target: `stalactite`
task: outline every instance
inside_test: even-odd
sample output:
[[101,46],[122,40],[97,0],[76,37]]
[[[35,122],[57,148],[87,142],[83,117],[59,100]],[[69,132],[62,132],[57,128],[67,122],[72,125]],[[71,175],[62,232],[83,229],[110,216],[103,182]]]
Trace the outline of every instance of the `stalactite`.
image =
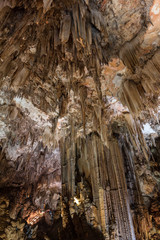
[[[160,77],[160,70],[159,59],[160,61],[159,54],[159,49],[152,58],[148,60],[144,67],[143,68],[142,72],[144,75],[144,77],[143,77],[146,84],[147,86],[148,84],[149,89],[152,90],[153,93],[158,91],[159,87],[158,88],[158,84],[154,84],[156,83],[156,79],[159,79]],[[146,77],[147,75],[147,79]],[[157,86],[154,86],[155,85]]]
[[85,108],[85,102],[87,95],[87,89],[85,87],[81,87],[79,90],[79,93],[81,101],[81,105],[82,117],[83,125],[84,137],[86,134],[85,127],[86,123]]
[[141,148],[146,159],[147,160],[148,160],[148,156],[149,156],[148,152],[148,148],[143,135],[141,130],[139,122],[134,120],[131,114],[127,113],[125,113],[124,116],[127,123],[127,126],[131,141],[135,149],[138,149],[136,150],[141,151]]
[[66,15],[63,19],[61,30],[60,37],[62,44],[63,44],[67,42],[68,42],[70,34],[71,24],[71,17],[70,15]]
[[[127,147],[125,142],[123,143],[124,155],[124,163],[126,175],[128,192],[130,196],[130,203],[132,207],[138,206],[136,207],[137,209],[135,214],[133,210],[132,209],[133,217],[132,215],[133,219],[134,227],[136,235],[136,239],[141,239],[142,237],[145,239],[150,239],[148,233],[149,229],[152,228],[151,225],[151,220],[149,220],[149,214],[146,210],[144,204],[142,196],[140,194],[140,188],[138,179],[137,174],[135,170],[135,158],[137,158],[133,155],[133,151],[128,151],[128,146]],[[132,148],[131,144],[129,147],[130,148]],[[127,160],[128,158],[128,162]]]
[[137,84],[132,81],[126,80],[123,84],[122,88],[118,94],[119,98],[123,105],[127,106],[129,108],[130,112],[136,114],[138,116],[140,112],[144,107],[143,99],[141,98],[141,94],[138,90]]
[[124,43],[126,44],[121,48],[121,49],[119,54],[121,59],[122,59],[124,63],[127,67],[133,71],[135,71],[135,67],[139,64],[139,61],[137,57],[137,53],[139,49],[140,41],[138,38],[133,39],[131,42]]
[[[125,5],[122,1],[66,0],[27,1],[1,0],[0,7],[0,102],[1,107],[0,124],[0,170],[2,174],[0,184],[2,191],[9,187],[7,194],[11,201],[0,196],[0,210],[7,213],[6,221],[2,222],[2,231],[6,227],[5,236],[0,234],[0,238],[29,238],[30,232],[36,232],[33,238],[77,240],[82,239],[130,240],[135,239],[153,239],[154,234],[159,234],[158,196],[159,182],[157,170],[158,160],[153,162],[154,151],[158,149],[154,140],[154,149],[150,150],[146,143],[140,126],[146,121],[151,108],[156,107],[158,102],[160,71],[159,61],[158,28],[152,33],[152,26],[147,22],[151,1],[129,1]],[[149,34],[156,40],[152,46],[147,43],[153,39],[148,38]],[[123,105],[129,108],[123,108],[117,99],[114,103],[116,94]],[[20,231],[26,228],[26,233],[21,236]],[[34,223],[37,227],[33,228],[27,225]],[[24,219],[26,227],[20,224]],[[125,65],[118,64],[122,60]],[[13,229],[15,236],[10,234]],[[149,142],[154,136],[149,136]]]
[[[83,170],[86,178],[90,179],[92,188],[93,200],[94,203],[99,210],[97,217],[99,219],[102,231],[105,237],[109,239],[111,232],[115,239],[119,239],[123,236],[123,239],[135,239],[129,200],[127,191],[127,187],[125,177],[122,154],[118,143],[116,139],[109,139],[109,150],[105,147],[103,145],[100,139],[95,135],[91,136],[93,137],[88,137],[88,140],[80,140],[78,146],[81,147],[82,155],[77,166],[82,176],[83,176]],[[85,166],[87,165],[87,161],[89,161],[89,167],[88,169],[89,173],[88,175]],[[75,185],[78,186],[75,176]],[[87,143],[87,148],[82,146],[86,146]],[[66,171],[70,174],[70,172]],[[109,154],[108,156],[107,151]]]

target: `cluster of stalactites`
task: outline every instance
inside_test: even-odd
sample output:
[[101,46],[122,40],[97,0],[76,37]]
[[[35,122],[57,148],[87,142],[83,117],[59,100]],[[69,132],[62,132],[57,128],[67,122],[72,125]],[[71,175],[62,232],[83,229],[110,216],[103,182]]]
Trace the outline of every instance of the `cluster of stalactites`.
[[138,117],[141,114],[142,110],[151,109],[156,107],[158,103],[159,88],[160,70],[160,63],[159,65],[160,57],[159,50],[155,51],[152,55],[146,55],[146,59],[142,60],[144,58],[143,53],[144,50],[141,47],[140,38],[137,37],[130,42],[126,43],[120,51],[120,57],[123,61],[128,70],[126,72],[120,88],[118,92],[118,96],[123,105],[127,106],[132,114]]
[[[134,165],[134,160],[133,141],[140,141],[129,138],[137,134],[138,126],[135,126],[134,121],[129,115],[126,119],[128,123],[128,138],[123,137],[118,140],[113,135],[108,138],[108,149],[104,144],[97,133],[93,133],[84,138],[75,139],[72,134],[71,138],[68,138],[63,141],[61,146],[62,158],[62,190],[63,198],[62,211],[64,219],[64,228],[69,221],[69,215],[73,218],[75,214],[84,215],[88,223],[94,227],[98,227],[103,233],[105,239],[122,239],[136,239],[134,229],[135,226],[135,231],[140,231],[140,233],[136,232],[137,239],[140,239],[143,235],[148,236],[146,231],[147,223],[145,218],[143,222],[145,229],[142,226],[140,216],[135,214],[130,208],[130,204],[138,203],[139,214],[144,214],[144,210],[141,206],[142,202],[141,201]],[[131,190],[131,196],[127,188],[126,175],[124,166],[125,164],[130,166],[132,175],[129,175],[129,183],[134,187]],[[128,146],[126,154],[127,158],[124,159],[122,148],[126,148]],[[68,204],[70,213],[65,214],[65,208]],[[139,151],[144,151],[142,147]],[[137,218],[139,222],[135,222]],[[134,228],[132,220],[134,221]],[[137,224],[141,224],[138,227]],[[141,142],[140,144],[145,144]]]

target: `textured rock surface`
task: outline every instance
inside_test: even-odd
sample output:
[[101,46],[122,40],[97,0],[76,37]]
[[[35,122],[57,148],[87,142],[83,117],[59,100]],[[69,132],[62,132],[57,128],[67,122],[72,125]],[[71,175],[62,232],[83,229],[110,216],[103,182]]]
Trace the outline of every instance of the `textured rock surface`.
[[158,0],[101,0],[97,1],[91,0],[68,1],[38,0],[1,0],[0,5],[0,239],[6,240],[21,239],[71,239],[142,240],[160,239],[160,210],[159,206],[160,198],[160,150],[159,105],[160,55],[159,51],[160,43],[160,5]]

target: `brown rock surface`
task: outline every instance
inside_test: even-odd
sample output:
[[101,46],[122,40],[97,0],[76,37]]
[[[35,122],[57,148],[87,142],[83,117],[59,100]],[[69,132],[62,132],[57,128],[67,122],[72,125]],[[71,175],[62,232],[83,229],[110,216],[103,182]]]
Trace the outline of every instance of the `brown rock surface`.
[[0,239],[7,240],[37,239],[70,240],[90,239],[121,240],[143,240],[160,239],[160,213],[159,209],[160,197],[159,193],[160,187],[160,140],[159,115],[160,45],[160,4],[158,0],[98,0],[71,0],[67,1],[49,0],[18,1],[14,0],[1,0],[0,5]]

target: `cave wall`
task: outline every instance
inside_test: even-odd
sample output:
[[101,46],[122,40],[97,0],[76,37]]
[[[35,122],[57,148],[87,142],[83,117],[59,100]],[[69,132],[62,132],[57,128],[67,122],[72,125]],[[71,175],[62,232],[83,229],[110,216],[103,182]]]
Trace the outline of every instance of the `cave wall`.
[[[134,1],[114,0],[103,0],[97,1],[91,0],[67,1],[37,0],[31,1],[1,0],[0,5],[0,219],[2,223],[0,227],[0,238],[4,240],[15,239],[137,239],[160,239],[159,192],[159,139],[160,133],[158,129],[159,119],[159,52],[160,41],[159,34],[160,8],[158,0],[138,0]],[[150,123],[155,130],[151,134],[145,135],[143,131],[143,123]]]
[[[119,132],[113,128],[113,132],[108,141],[108,148],[97,133],[92,133],[85,138],[79,139],[76,143],[72,140],[66,139],[66,142],[62,142],[63,153],[62,160],[62,193],[65,203],[70,206],[70,214],[73,219],[75,212],[80,215],[85,212],[86,218],[89,223],[95,227],[101,230],[106,239],[159,239],[159,228],[154,218],[159,214],[157,210],[156,215],[152,216],[152,204],[157,206],[159,199],[159,184],[152,169],[153,158],[149,163],[141,147],[140,147],[138,155],[132,144],[127,130],[126,136],[121,136],[123,132]],[[73,209],[73,201],[77,204],[78,210]],[[64,225],[67,226],[68,218],[64,218]],[[89,188],[89,193],[87,188]]]

